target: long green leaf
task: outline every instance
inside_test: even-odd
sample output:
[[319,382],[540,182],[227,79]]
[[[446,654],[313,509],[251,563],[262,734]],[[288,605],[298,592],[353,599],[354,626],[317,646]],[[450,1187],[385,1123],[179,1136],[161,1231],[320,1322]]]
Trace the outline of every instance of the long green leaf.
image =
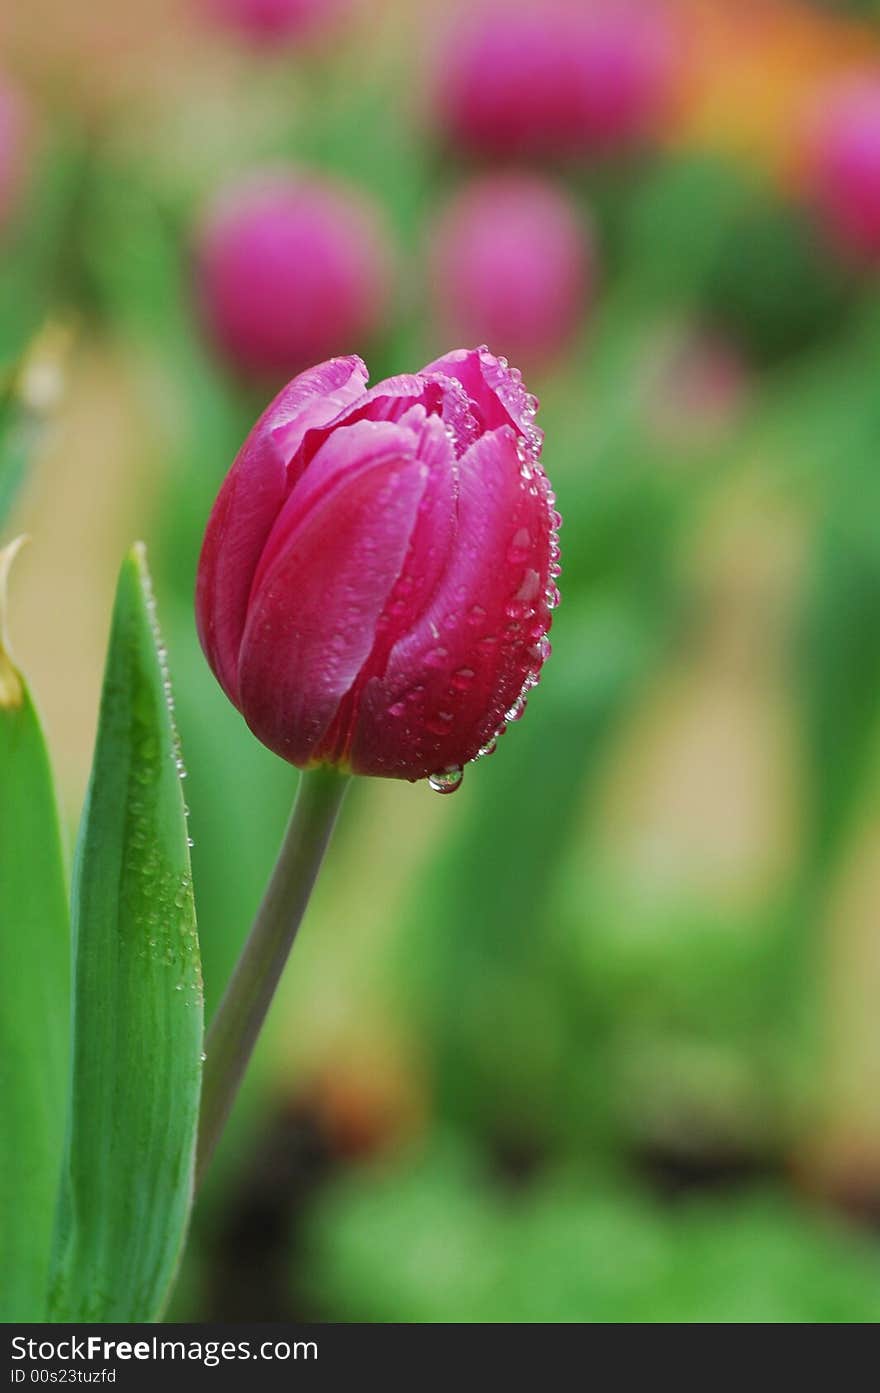
[[[23,679],[8,656],[0,628],[0,1255],[0,1323],[44,1320],[53,1210],[62,1155],[67,1067],[69,991],[69,928],[64,865],[51,769],[40,725]],[[15,547],[0,552],[0,611],[3,603],[4,576]]]
[[122,568],[116,600],[90,788],[80,834],[74,878],[73,917],[75,975],[71,1115],[62,1182],[50,1298],[50,1317],[68,1321],[147,1321],[159,1318],[178,1262],[191,1205],[194,1148],[199,1100],[203,1027],[202,985],[177,742],[170,709],[169,690],[142,548],[135,548]]

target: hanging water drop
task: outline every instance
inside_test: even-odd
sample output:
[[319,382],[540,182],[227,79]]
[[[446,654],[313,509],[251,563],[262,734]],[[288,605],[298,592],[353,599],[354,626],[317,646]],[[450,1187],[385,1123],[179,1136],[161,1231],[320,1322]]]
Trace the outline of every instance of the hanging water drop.
[[428,781],[429,785],[433,791],[442,794],[454,793],[461,785],[463,778],[463,769],[458,766],[452,766],[429,776]]
[[505,713],[504,720],[507,725],[521,720],[525,712],[527,703],[525,695],[521,693],[511,707]]

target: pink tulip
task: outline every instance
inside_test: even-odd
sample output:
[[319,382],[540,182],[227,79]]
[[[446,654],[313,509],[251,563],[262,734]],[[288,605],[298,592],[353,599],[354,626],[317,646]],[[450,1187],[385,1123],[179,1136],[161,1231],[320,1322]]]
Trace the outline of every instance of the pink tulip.
[[353,4],[353,0],[200,0],[202,8],[209,17],[238,32],[256,46],[271,46],[279,42],[290,42],[311,37],[332,23]]
[[0,226],[6,223],[13,211],[21,195],[25,172],[25,148],[27,136],[27,117],[23,101],[17,92],[0,77]]
[[453,140],[480,153],[520,156],[600,155],[629,148],[651,140],[665,111],[670,92],[674,37],[666,11],[651,0],[486,0],[467,8],[440,59],[439,122]]
[[427,776],[443,792],[458,785],[463,764],[491,748],[508,721],[518,718],[546,657],[558,566],[554,498],[539,462],[542,434],[533,424],[537,403],[523,388],[520,375],[485,349],[451,352],[418,373],[389,379],[368,390],[365,365],[356,357],[334,358],[296,377],[267,409],[242,447],[213,508],[204,540],[197,583],[197,622],[203,649],[220,684],[259,740],[300,768],[326,762],[360,774],[416,780]]
[[359,349],[377,331],[389,291],[390,251],[378,211],[357,193],[324,180],[277,172],[251,176],[225,189],[206,213],[196,239],[196,279],[198,303],[208,338],[236,372],[250,378],[280,381],[330,353],[337,344]]
[[808,191],[831,236],[842,251],[858,260],[880,261],[880,76],[847,82],[825,93],[808,140],[806,158]]
[[456,195],[442,218],[435,238],[433,288],[437,314],[446,332],[469,341],[488,339],[528,366],[543,365],[566,348],[586,309],[587,291],[595,275],[591,232],[582,226],[567,195],[546,179],[522,174],[494,174],[473,181]]

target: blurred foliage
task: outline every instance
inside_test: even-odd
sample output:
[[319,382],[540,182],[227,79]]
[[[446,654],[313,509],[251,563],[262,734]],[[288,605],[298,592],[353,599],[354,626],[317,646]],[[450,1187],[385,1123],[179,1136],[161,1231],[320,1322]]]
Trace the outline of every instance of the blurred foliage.
[[499,1191],[473,1153],[447,1139],[435,1141],[422,1157],[338,1184],[326,1194],[311,1228],[311,1280],[325,1305],[350,1320],[456,1322],[729,1323],[874,1323],[880,1314],[880,1257],[871,1245],[846,1228],[818,1218],[776,1189],[684,1200],[665,1208],[620,1181],[561,1172],[523,1190]]

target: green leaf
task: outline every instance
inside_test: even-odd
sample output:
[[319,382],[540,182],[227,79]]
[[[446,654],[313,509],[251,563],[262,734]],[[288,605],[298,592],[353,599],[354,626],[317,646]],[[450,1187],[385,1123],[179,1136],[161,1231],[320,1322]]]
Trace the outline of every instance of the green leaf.
[[[9,657],[0,631],[0,1254],[0,1322],[43,1321],[55,1195],[62,1156],[67,1068],[69,984],[69,930],[65,874],[56,804],[49,760],[40,725],[24,681]],[[0,619],[6,571],[16,548],[14,544],[0,554]]]
[[203,1035],[203,994],[177,741],[170,708],[169,689],[142,547],[125,560],[118,587],[90,787],[81,829],[74,875],[73,920],[75,975],[71,1115],[63,1173],[50,1294],[50,1317],[56,1320],[133,1322],[158,1319],[177,1267],[191,1205]]

